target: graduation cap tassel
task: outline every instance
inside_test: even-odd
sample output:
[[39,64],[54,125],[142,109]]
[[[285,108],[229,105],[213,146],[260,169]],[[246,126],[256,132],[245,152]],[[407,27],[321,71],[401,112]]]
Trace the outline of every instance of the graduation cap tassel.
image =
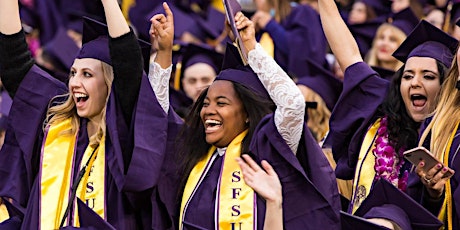
[[453,1],[449,1],[448,5],[447,6],[446,14],[445,14],[443,30],[444,32],[448,33],[450,26],[450,21],[451,13],[453,5]]

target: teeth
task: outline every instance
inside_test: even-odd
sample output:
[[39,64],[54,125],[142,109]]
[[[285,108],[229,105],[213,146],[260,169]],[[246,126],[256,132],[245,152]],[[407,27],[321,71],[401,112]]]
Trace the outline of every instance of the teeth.
[[87,97],[87,95],[82,93],[76,93],[73,95],[77,98],[80,98]]
[[212,120],[208,119],[209,120],[205,120],[205,124],[208,125],[220,125],[221,123],[221,122],[216,120]]

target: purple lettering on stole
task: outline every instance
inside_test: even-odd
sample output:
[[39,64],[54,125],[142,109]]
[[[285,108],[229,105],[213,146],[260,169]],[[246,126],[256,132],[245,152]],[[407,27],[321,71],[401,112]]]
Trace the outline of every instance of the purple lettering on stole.
[[92,199],[86,199],[86,204],[89,208],[94,209],[95,203],[95,198],[90,198]]
[[232,174],[232,182],[239,182],[241,179],[241,175],[240,177],[241,172],[239,171],[234,171]]
[[239,222],[239,227],[235,225],[238,223],[231,223],[231,228],[232,230],[241,229],[242,223],[243,222]]

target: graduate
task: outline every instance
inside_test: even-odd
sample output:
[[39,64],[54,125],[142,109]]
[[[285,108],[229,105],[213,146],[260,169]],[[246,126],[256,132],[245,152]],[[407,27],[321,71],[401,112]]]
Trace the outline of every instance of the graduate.
[[[356,43],[340,17],[335,6],[328,1],[322,0],[320,4],[320,14],[327,38],[332,49],[345,73],[344,86],[342,93],[331,115],[330,132],[325,141],[325,145],[331,147],[337,164],[336,174],[339,179],[354,179],[352,199],[348,211],[353,214],[365,200],[372,188],[374,182],[380,179],[386,180],[402,191],[406,191],[409,163],[406,163],[402,155],[405,150],[416,146],[420,124],[434,109],[437,103],[436,99],[445,75],[445,71],[452,61],[452,56],[458,42],[426,21],[422,21],[407,38],[393,55],[405,64],[391,83],[381,77],[366,64],[362,62]],[[340,27],[340,33],[336,32]]]
[[170,89],[170,96],[171,104],[176,112],[182,117],[186,116],[192,104],[198,97],[203,89],[207,88],[214,80],[222,65],[223,54],[217,52],[210,47],[202,45],[188,44],[184,49],[182,56],[181,54],[180,60],[176,65],[176,70],[174,78],[174,89]]
[[[102,0],[108,28],[92,19],[86,19],[83,44],[72,65],[67,86],[35,65],[26,44],[19,17],[17,0],[9,0],[0,2],[0,74],[3,84],[13,100],[5,143],[0,153],[1,163],[0,195],[7,205],[10,218],[1,224],[18,224],[25,230],[33,226],[39,229],[57,229],[63,227],[76,227],[97,228],[100,223],[92,223],[84,217],[97,215],[104,225],[119,229],[140,229],[151,228],[150,199],[151,190],[157,182],[165,148],[166,116],[151,89],[146,76],[143,72],[143,59],[139,42],[125,20],[116,0]],[[156,61],[165,68],[169,67],[172,39],[159,39],[161,46]],[[143,42],[149,49],[151,44]],[[94,215],[88,215],[88,208]],[[82,209],[81,204],[87,207]]]
[[[427,119],[424,124],[422,129],[422,133],[419,144],[428,149],[436,158],[440,163],[429,169],[425,169],[425,162],[421,161],[416,167],[409,182],[409,194],[440,219],[444,224],[444,229],[457,229],[460,227],[459,192],[460,190],[458,185],[460,180],[459,158],[457,154],[460,144],[459,131],[458,127],[459,121],[458,117],[459,111],[459,107],[458,103],[460,83],[459,82],[459,50],[453,58],[452,66],[448,74],[440,96],[440,101],[435,111],[435,115]],[[454,173],[453,175],[448,175],[447,172]]]
[[[185,127],[178,140],[168,136],[167,153],[160,181],[152,198],[154,229],[209,229],[230,228],[267,229],[271,227],[272,216],[282,212],[282,225],[287,229],[317,229],[325,225],[330,229],[340,229],[339,215],[340,203],[335,178],[327,160],[313,137],[304,123],[305,102],[295,84],[255,40],[253,23],[240,12],[235,18],[237,27],[248,50],[249,66],[244,66],[237,50],[231,45],[227,46],[222,70],[208,89],[204,90],[194,105],[189,117],[185,121]],[[241,170],[236,160],[243,154],[250,154],[258,165],[262,160],[271,165],[279,177],[282,190],[282,205],[278,196],[269,197],[244,182]],[[170,119],[168,126],[168,135],[177,133],[178,124],[170,108],[166,110]],[[158,85],[165,87],[165,80],[157,80]],[[152,85],[154,90],[163,91],[158,86]],[[273,102],[276,106],[276,110],[272,107]]]

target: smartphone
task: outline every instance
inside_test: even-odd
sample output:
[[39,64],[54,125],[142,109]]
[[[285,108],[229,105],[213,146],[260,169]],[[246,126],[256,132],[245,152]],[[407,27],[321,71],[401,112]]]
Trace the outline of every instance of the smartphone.
[[[423,160],[425,164],[424,168],[423,166],[423,171],[427,171],[439,163],[443,164],[435,158],[431,153],[431,152],[422,146],[420,146],[415,148],[408,150],[404,152],[404,157],[415,166],[416,166],[420,163],[419,162]],[[454,171],[452,169],[448,168],[448,172],[445,173],[443,177],[448,177],[453,174]]]

